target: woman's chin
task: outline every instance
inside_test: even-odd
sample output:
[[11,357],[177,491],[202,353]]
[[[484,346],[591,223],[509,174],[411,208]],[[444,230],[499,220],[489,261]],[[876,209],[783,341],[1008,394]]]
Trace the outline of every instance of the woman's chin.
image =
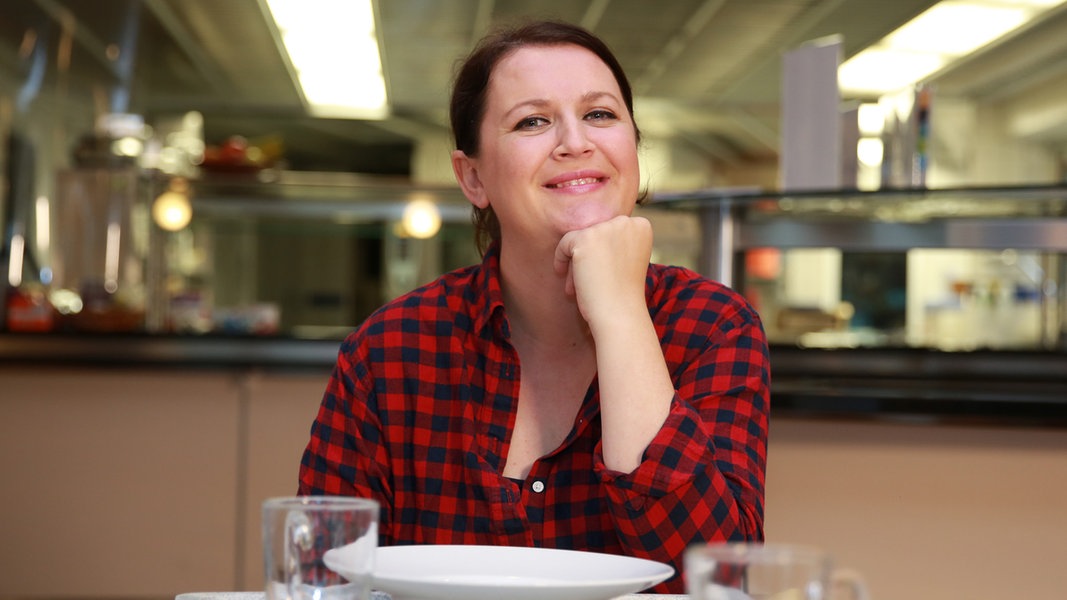
[[562,225],[561,229],[564,233],[574,231],[583,230],[616,217],[619,215],[613,212],[599,211],[591,211],[577,214],[572,214]]

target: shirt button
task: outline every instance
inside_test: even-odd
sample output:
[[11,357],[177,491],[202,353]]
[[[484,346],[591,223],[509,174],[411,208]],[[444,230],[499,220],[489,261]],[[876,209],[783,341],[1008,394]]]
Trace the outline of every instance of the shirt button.
[[531,489],[536,493],[541,493],[545,490],[545,485],[543,481],[539,480],[535,480],[532,484]]

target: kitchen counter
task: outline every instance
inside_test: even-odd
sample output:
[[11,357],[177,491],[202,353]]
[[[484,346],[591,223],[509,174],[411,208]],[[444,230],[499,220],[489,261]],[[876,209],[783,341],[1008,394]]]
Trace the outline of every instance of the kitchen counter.
[[30,364],[48,366],[141,366],[216,369],[251,368],[286,370],[329,369],[334,363],[340,343],[339,339],[310,339],[278,337],[212,335],[98,334],[34,334],[2,333],[0,337],[0,364]]
[[949,352],[909,348],[805,349],[786,346],[771,346],[772,405],[778,413],[796,416],[885,418],[924,422],[1065,427],[1067,423],[1067,354],[1053,351],[991,351]]
[[[1061,352],[1009,351],[944,352],[901,348],[821,350],[779,345],[771,347],[772,377],[772,405],[776,416],[899,420],[961,423],[1067,427],[1067,355]],[[123,334],[28,334],[0,333],[0,366],[33,365],[39,367],[142,367],[208,370],[306,371],[328,373],[333,365],[341,340],[312,338]]]

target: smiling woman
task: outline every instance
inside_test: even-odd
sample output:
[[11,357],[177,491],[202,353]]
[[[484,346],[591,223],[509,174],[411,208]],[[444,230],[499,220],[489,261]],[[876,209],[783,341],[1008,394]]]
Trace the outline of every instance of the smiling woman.
[[552,247],[565,232],[586,228],[621,214],[630,215],[637,200],[639,179],[635,125],[611,72],[596,55],[579,46],[559,45],[524,48],[501,59],[493,73],[479,133],[479,146],[472,152],[457,149],[452,158],[458,181],[469,199],[479,210],[491,210],[496,215],[504,237],[530,236],[533,244],[541,234]]
[[[482,135],[480,125],[487,109],[486,105],[491,74],[497,62],[515,48],[507,44],[484,43],[474,50],[457,75],[450,108],[451,125],[457,149],[469,157],[478,156]],[[633,120],[633,97],[629,82],[623,68],[608,47],[598,37],[584,35],[579,46],[596,55],[610,71],[617,85],[619,96],[634,130],[635,142],[640,142],[640,131]],[[499,238],[499,225],[492,207],[475,207],[476,238],[480,248],[484,251],[490,242]],[[547,30],[528,34],[531,38],[522,43],[530,46],[539,45],[546,47],[573,42],[566,33]]]
[[662,592],[682,592],[680,560],[685,547],[706,540],[762,540],[769,373],[767,347],[759,315],[734,291],[685,269],[650,263],[653,231],[648,221],[632,214],[639,199],[638,139],[629,84],[610,50],[587,30],[560,22],[537,22],[492,34],[467,59],[456,78],[451,110],[456,146],[451,162],[461,188],[476,209],[486,244],[482,263],[454,271],[382,307],[344,341],[315,421],[300,469],[300,493],[369,496],[382,503],[381,545],[444,544],[542,547],[624,555],[672,565],[676,575],[654,588]]

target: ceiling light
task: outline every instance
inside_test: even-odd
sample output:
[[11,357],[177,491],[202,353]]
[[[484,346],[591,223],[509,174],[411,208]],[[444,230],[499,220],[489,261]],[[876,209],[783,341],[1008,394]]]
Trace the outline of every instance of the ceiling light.
[[387,117],[387,97],[371,0],[266,0],[294,69],[310,113],[314,116],[332,118],[380,119]]
[[886,41],[889,47],[901,50],[951,56],[961,56],[972,52],[1022,25],[1027,19],[1027,11],[1024,7],[1000,6],[989,6],[964,2],[942,2],[933,6],[921,15],[887,36]]
[[900,90],[925,78],[945,65],[945,59],[938,54],[909,52],[889,49],[870,48],[863,51],[841,65],[838,70],[839,86],[844,93],[853,93],[861,95],[867,93],[879,95],[893,91]]
[[857,159],[864,165],[870,167],[877,167],[882,164],[884,155],[884,146],[882,140],[878,138],[861,138],[857,143]]
[[900,90],[920,82],[952,63],[1004,37],[1065,0],[942,0],[881,40],[844,62],[838,70],[839,85],[843,93],[855,95],[879,95]]
[[416,199],[411,201],[405,206],[402,217],[402,230],[408,235],[417,239],[428,239],[437,234],[441,226],[441,216],[437,205],[432,201],[424,199]]
[[188,194],[188,185],[182,178],[175,178],[171,182],[167,190],[158,197],[153,204],[152,209],[153,219],[160,228],[166,231],[173,232],[179,231],[187,226],[191,220],[192,214],[192,209]]
[[885,126],[885,115],[880,105],[875,103],[864,103],[859,105],[857,112],[857,122],[860,133],[864,136],[879,136],[883,133]]

